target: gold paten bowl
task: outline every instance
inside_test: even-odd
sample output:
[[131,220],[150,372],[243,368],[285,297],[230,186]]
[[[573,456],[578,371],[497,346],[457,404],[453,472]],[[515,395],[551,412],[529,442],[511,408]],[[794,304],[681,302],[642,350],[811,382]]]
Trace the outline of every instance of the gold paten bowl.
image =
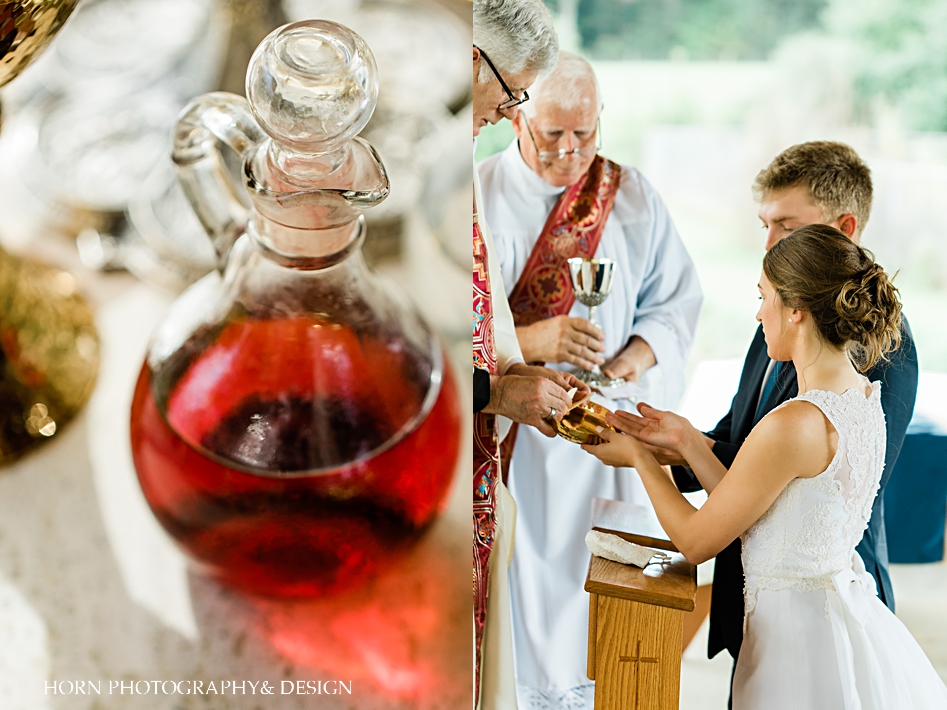
[[597,431],[598,427],[614,431],[616,430],[606,422],[605,417],[609,410],[595,402],[589,401],[572,409],[559,421],[552,420],[550,423],[560,436],[574,443],[596,445],[603,442]]

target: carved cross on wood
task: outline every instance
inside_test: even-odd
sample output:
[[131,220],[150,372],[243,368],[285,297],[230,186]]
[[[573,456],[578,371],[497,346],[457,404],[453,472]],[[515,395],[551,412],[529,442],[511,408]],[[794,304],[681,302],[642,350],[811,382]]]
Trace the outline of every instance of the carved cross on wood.
[[640,648],[642,642],[638,639],[635,656],[619,656],[619,663],[627,662],[633,664],[635,673],[635,695],[634,710],[639,710],[640,694],[639,688],[640,676],[640,670],[639,663],[651,663],[658,664],[659,659],[655,657],[642,657]]

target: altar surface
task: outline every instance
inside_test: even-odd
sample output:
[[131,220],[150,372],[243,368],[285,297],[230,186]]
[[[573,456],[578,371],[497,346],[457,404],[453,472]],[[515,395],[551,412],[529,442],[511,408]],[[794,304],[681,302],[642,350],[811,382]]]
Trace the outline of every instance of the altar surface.
[[[150,334],[174,297],[122,274],[99,274],[82,270],[68,244],[49,237],[33,241],[29,251],[77,272],[81,290],[93,301],[102,342],[102,362],[95,394],[84,412],[43,447],[0,472],[0,708],[7,710],[91,710],[134,709],[295,710],[299,708],[382,710],[444,710],[469,707],[471,694],[470,493],[463,476],[456,478],[448,509],[402,567],[340,598],[292,602],[255,599],[235,593],[195,573],[152,516],[138,487],[129,447],[129,410],[134,386]],[[246,683],[241,694],[190,694],[109,694],[109,681],[135,682],[141,691],[153,681],[184,681],[181,691],[213,681],[218,692],[222,681],[268,682],[276,693],[263,697]],[[386,277],[402,283],[427,308],[455,308],[448,292],[438,299],[421,296],[408,264],[383,269]],[[454,289],[463,303],[468,296],[467,275],[455,282],[447,266],[437,270],[423,289]],[[53,695],[46,684],[81,681],[101,681],[102,694]],[[301,695],[297,681],[311,694],[321,681],[344,681],[352,693]],[[455,372],[464,373],[469,366],[469,340],[452,348]],[[468,471],[470,452],[466,447],[459,457],[458,472]],[[469,378],[461,377],[463,401],[470,401]],[[444,321],[444,312],[427,313],[437,323]]]

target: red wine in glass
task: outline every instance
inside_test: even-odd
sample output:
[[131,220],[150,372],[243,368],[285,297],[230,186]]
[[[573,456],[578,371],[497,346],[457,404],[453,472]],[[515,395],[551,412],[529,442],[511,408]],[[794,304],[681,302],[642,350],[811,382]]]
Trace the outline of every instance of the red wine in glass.
[[461,419],[456,381],[444,357],[418,357],[417,349],[404,338],[360,336],[350,327],[305,316],[284,318],[235,320],[197,332],[154,373],[146,361],[139,378],[132,406],[131,433],[134,460],[144,495],[160,523],[203,570],[227,584],[252,593],[273,596],[319,596],[348,589],[397,562],[443,509],[457,461]]

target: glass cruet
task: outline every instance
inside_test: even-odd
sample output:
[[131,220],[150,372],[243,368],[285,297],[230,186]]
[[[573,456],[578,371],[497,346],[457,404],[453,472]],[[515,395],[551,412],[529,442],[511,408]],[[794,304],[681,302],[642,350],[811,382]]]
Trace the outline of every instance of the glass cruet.
[[[365,235],[363,212],[384,200],[389,190],[385,169],[375,150],[357,135],[371,116],[377,97],[376,67],[370,49],[359,36],[337,23],[305,20],[273,31],[254,52],[247,74],[247,99],[219,92],[198,97],[183,110],[174,131],[173,157],[181,184],[216,249],[219,268],[182,293],[154,334],[136,387],[131,416],[133,458],[144,495],[161,524],[202,569],[227,584],[261,595],[314,596],[347,589],[398,560],[444,507],[459,451],[461,420],[456,383],[438,339],[401,296],[383,289],[366,267],[359,248]],[[229,177],[227,149],[241,160],[243,190]]]

